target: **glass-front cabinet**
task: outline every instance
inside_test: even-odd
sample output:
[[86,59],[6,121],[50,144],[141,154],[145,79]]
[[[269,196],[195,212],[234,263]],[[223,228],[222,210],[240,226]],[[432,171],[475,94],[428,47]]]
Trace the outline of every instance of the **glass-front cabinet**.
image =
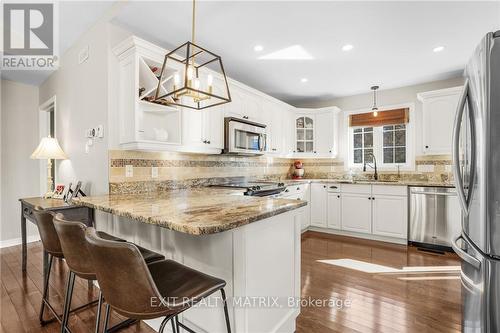
[[315,137],[314,126],[314,118],[310,116],[298,115],[295,120],[295,129],[296,133],[295,138],[296,138],[295,151],[297,153],[314,153],[315,147],[314,141]]

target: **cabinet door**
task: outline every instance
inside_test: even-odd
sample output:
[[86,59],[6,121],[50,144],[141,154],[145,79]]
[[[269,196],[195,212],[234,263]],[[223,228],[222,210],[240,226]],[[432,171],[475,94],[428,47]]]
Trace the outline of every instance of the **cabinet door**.
[[372,204],[372,200],[369,199],[371,195],[359,194],[342,193],[341,208],[341,229],[343,230],[364,233],[371,233]]
[[262,98],[259,96],[250,92],[243,92],[244,100],[244,113],[243,118],[252,121],[260,123],[264,123],[264,116],[262,110]]
[[436,97],[425,99],[423,103],[423,151],[427,154],[451,154],[452,138],[452,128],[453,130],[454,117],[458,103],[459,95],[456,94],[440,97]]
[[315,226],[326,227],[327,225],[327,185],[319,183],[312,183],[311,186],[311,225]]
[[223,149],[224,141],[223,143],[224,117],[224,106],[218,106],[201,111],[203,112],[203,141],[207,141],[206,142],[207,147],[219,149]]
[[286,121],[283,119],[285,116],[283,107],[277,103],[269,100],[264,100],[263,103],[262,108],[264,116],[263,122],[266,126],[267,140],[267,151],[271,153],[280,153],[283,149],[283,144],[284,140],[283,135],[283,123]]
[[408,223],[407,218],[407,196],[388,196],[378,195],[372,200],[373,210],[373,234],[377,235],[401,238],[407,238],[407,227]]
[[185,108],[182,111],[182,142],[183,146],[189,146],[193,147],[200,146],[204,146],[206,145],[202,142],[206,139],[203,138],[204,133],[203,126],[203,112],[196,110]]
[[315,115],[315,153],[325,155],[333,153],[334,139],[334,114],[331,112],[327,112]]
[[225,111],[225,116],[230,117],[234,117],[242,119],[244,115],[245,110],[244,106],[245,100],[245,96],[242,90],[234,85],[230,85],[231,102],[226,104]]
[[295,147],[294,152],[299,153],[304,153],[313,154],[315,149],[314,145],[315,135],[315,121],[314,116],[310,115],[298,115],[295,119]]
[[328,193],[328,200],[327,207],[328,205],[327,216],[327,224],[328,228],[339,229],[341,228],[341,193]]

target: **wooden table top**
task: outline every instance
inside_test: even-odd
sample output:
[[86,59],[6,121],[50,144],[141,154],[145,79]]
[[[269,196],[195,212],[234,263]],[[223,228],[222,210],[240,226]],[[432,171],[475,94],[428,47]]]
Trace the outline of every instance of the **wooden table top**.
[[34,208],[36,206],[42,207],[45,210],[52,210],[57,209],[57,210],[73,208],[75,207],[75,205],[67,203],[62,199],[49,198],[37,197],[32,197],[28,198],[22,198],[18,200],[29,206]]

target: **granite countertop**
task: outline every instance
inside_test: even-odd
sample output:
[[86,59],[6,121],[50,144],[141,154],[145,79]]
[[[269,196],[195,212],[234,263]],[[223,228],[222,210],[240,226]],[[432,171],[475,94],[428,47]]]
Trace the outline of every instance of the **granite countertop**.
[[282,181],[286,186],[293,185],[301,184],[318,183],[336,183],[341,184],[380,185],[385,185],[408,186],[423,186],[446,187],[455,187],[454,183],[441,182],[419,181],[414,180],[386,181],[381,181],[359,180],[353,181],[342,179],[289,179]]
[[166,192],[158,194],[145,194],[141,195],[131,194],[92,196],[73,199],[73,204],[85,206],[120,216],[130,218],[144,223],[156,225],[177,231],[195,235],[212,234],[221,232],[235,228],[305,206],[308,202],[288,199],[275,199],[268,197],[258,197],[244,196],[241,190],[233,190],[213,188],[195,188]]

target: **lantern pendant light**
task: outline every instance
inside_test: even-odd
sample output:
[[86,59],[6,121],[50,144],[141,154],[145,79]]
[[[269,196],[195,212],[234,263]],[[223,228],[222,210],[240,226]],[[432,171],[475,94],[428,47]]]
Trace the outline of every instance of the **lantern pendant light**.
[[370,88],[373,92],[373,107],[372,105],[373,116],[376,117],[378,116],[377,97],[377,91],[379,88],[379,86],[373,86]]
[[[194,0],[192,2],[192,35],[191,40],[181,45],[165,55],[161,71],[158,80],[158,84],[153,102],[161,104],[185,107],[199,110],[231,102],[231,98],[228,85],[227,79],[222,62],[221,57],[195,44],[195,22],[196,4]],[[214,85],[214,79],[218,81],[219,85]]]

